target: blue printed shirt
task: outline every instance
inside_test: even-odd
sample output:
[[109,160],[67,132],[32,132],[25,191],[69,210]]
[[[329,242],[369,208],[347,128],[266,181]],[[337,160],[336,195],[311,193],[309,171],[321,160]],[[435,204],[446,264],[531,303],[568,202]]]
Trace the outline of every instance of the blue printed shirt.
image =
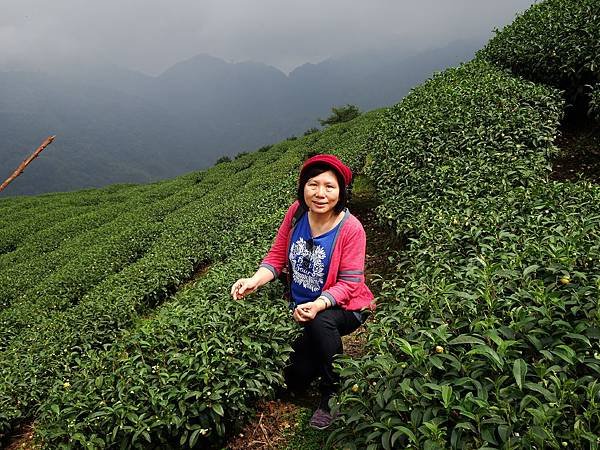
[[333,247],[339,224],[331,230],[313,239],[307,214],[303,214],[294,228],[290,245],[289,258],[292,276],[291,285],[291,295],[293,302],[297,305],[315,300],[321,293],[328,274]]

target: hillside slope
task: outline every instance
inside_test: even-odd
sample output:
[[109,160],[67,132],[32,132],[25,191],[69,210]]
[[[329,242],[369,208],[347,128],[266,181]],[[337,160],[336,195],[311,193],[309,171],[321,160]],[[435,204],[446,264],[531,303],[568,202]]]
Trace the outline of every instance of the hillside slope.
[[[0,316],[0,433],[9,434],[20,422],[34,420],[38,438],[48,447],[204,448],[219,445],[250,415],[257,399],[269,397],[281,382],[281,372],[296,328],[289,321],[276,284],[244,303],[232,303],[226,295],[232,279],[255,268],[292,197],[298,168],[309,152],[335,152],[358,172],[365,171],[377,189],[379,222],[392,229],[407,246],[380,256],[391,263],[381,281],[378,310],[367,327],[365,356],[337,360],[343,384],[335,408],[339,413],[328,443],[346,449],[411,448],[598,448],[600,440],[600,226],[600,187],[586,180],[554,181],[549,177],[561,124],[569,111],[593,115],[594,97],[573,97],[591,78],[562,77],[563,65],[556,69],[553,83],[526,69],[529,53],[548,41],[555,46],[572,45],[573,18],[588,17],[590,37],[600,28],[597,2],[548,0],[537,5],[496,36],[473,61],[434,76],[389,110],[374,112],[319,133],[244,155],[229,163],[160,184],[0,201],[6,233],[1,242],[2,287],[21,286],[2,302]],[[568,73],[596,73],[588,57],[569,59]],[[506,64],[504,43],[521,41],[516,52],[524,57],[516,64]],[[578,39],[577,55],[594,55],[598,40]],[[540,14],[565,23],[539,28]],[[115,264],[92,264],[97,255]],[[519,32],[527,29],[537,31],[527,40]],[[132,202],[123,213],[118,210],[122,201]]]
[[[597,80],[597,35],[600,29],[598,2],[549,0],[536,5],[497,35],[473,62],[434,77],[387,112],[375,131],[369,172],[383,201],[377,212],[381,222],[390,224],[410,243],[404,251],[389,256],[396,266],[396,275],[387,277],[380,297],[380,307],[369,330],[368,353],[359,360],[341,359],[339,368],[345,380],[338,407],[342,415],[330,440],[349,448],[598,448],[600,437],[600,318],[598,304],[600,297],[600,216],[597,211],[600,188],[584,179],[561,183],[549,179],[552,158],[560,152],[554,143],[563,117],[581,117],[593,109],[583,96],[585,84]],[[522,79],[519,75],[552,84],[563,91]]]
[[[7,217],[1,257],[3,298],[0,317],[0,432],[6,439],[19,423],[36,418],[36,433],[50,449],[70,441],[74,445],[143,447],[149,443],[165,446],[218,444],[250,411],[255,400],[269,395],[282,382],[280,373],[295,329],[288,318],[276,284],[253,301],[232,304],[227,291],[232,279],[252,271],[270,244],[274,231],[292,199],[298,167],[309,152],[335,152],[357,171],[363,164],[368,131],[380,113],[376,111],[295,141],[286,141],[200,172],[152,185],[131,186],[1,201],[0,210]],[[181,289],[187,281],[196,279],[192,288]]]

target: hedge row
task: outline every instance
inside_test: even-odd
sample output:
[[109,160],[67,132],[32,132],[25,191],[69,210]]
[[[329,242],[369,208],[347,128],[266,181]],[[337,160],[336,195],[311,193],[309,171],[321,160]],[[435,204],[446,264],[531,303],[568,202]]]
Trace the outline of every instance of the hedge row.
[[[200,208],[193,204],[180,208],[177,215],[167,216],[163,224],[165,228],[161,235],[144,256],[114,275],[107,278],[97,285],[74,306],[63,311],[50,312],[36,319],[32,326],[22,330],[17,340],[13,338],[7,349],[0,354],[0,434],[5,434],[20,417],[32,414],[32,408],[41,400],[56,374],[72,370],[80,359],[80,353],[92,347],[110,342],[132,323],[138,315],[152,308],[189,277],[197,265],[210,261],[214,250],[211,241],[217,241],[217,233],[230,223],[228,213],[216,210],[228,203],[222,201],[223,196],[240,186],[246,178],[243,174],[237,173],[237,182],[233,180],[214,187],[210,194],[202,195],[201,200],[211,207]],[[196,230],[205,230],[202,234]]]
[[[74,306],[64,311],[49,312],[20,333],[0,356],[0,434],[5,434],[21,416],[33,414],[33,408],[44,396],[56,375],[71,371],[78,363],[82,352],[112,341],[140,315],[149,310],[190,277],[195,268],[222,256],[223,252],[230,251],[230,245],[218,247],[219,237],[229,224],[235,226],[234,208],[221,209],[236,198],[230,194],[242,185],[246,178],[242,175],[237,179],[214,186],[210,193],[201,196],[206,205],[203,209],[193,204],[180,208],[178,214],[167,216],[163,224],[165,228],[161,235],[143,257],[97,285]],[[221,255],[215,252],[216,248],[223,248]]]
[[[5,232],[0,240],[0,258],[4,256],[3,253],[9,253],[19,248],[22,242],[48,227],[56,224],[60,224],[64,217],[71,219],[76,216],[75,212],[79,210],[83,214],[90,211],[94,211],[97,207],[117,206],[128,201],[130,196],[142,195],[156,189],[153,185],[137,186],[117,186],[105,188],[94,194],[90,190],[71,193],[47,194],[36,197],[19,197],[0,201],[0,226]],[[158,192],[168,191],[167,184],[159,187]],[[70,207],[73,212],[72,214],[67,213]],[[16,206],[9,207],[10,203]]]
[[[150,190],[142,195],[128,199],[126,213],[94,230],[94,215],[87,215],[67,222],[77,221],[75,228],[86,231],[69,240],[63,240],[60,247],[52,252],[35,252],[37,247],[22,247],[20,262],[6,268],[0,277],[0,306],[7,307],[20,297],[19,302],[27,304],[42,296],[42,302],[47,303],[43,297],[50,296],[66,304],[82,295],[103,279],[138,258],[144,252],[136,249],[140,245],[148,245],[152,240],[143,239],[135,240],[136,235],[158,236],[167,225],[162,225],[166,217],[191,202],[206,202],[205,194],[221,182],[233,187],[228,178],[244,168],[250,166],[255,157],[250,155],[232,165],[215,169],[205,180],[202,174],[196,175],[193,180],[166,184],[162,183],[157,191]],[[51,239],[57,239],[66,232],[63,226],[54,229]],[[101,209],[106,214],[113,214],[114,207],[111,200]],[[174,194],[172,184],[179,188]],[[132,239],[127,238],[128,229]],[[27,250],[32,252],[22,255]],[[62,210],[57,206],[56,211]]]
[[[63,241],[61,246],[52,252],[29,253],[29,257],[3,270],[0,279],[0,306],[7,308],[14,303],[28,303],[45,294],[62,298],[67,302],[83,294],[107,276],[118,271],[137,258],[159,233],[164,218],[184,205],[203,195],[206,190],[194,186],[159,201],[142,199],[136,199],[128,204],[129,208],[117,218],[95,229],[91,220],[94,216],[85,216],[76,220],[89,220],[90,230],[86,229],[86,222],[77,224],[83,232],[71,239]],[[56,232],[61,233],[60,227]]]
[[390,257],[397,273],[382,280],[380,307],[369,330],[368,355],[356,361],[345,357],[338,363],[344,382],[338,405],[342,415],[330,440],[351,448],[563,448],[597,448],[600,431],[600,354],[600,318],[598,311],[600,279],[600,219],[595,206],[600,198],[600,189],[587,183],[568,185],[547,182],[548,168],[562,108],[560,93],[513,77],[480,60],[444,72],[418,88],[385,115],[372,140],[373,156],[369,171],[382,201],[377,215],[406,237],[407,249]]
[[552,145],[561,115],[562,102],[557,92],[547,88],[517,79],[483,61],[474,61],[460,67],[447,70],[415,89],[400,103],[389,109],[380,122],[370,143],[373,153],[369,170],[381,200],[378,214],[400,234],[410,237],[416,235],[443,211],[454,207],[461,208],[480,197],[491,195],[500,195],[518,186],[527,186],[543,177],[548,167],[548,158],[558,150]]
[[[119,200],[113,199],[102,203],[93,208],[92,212],[68,218],[64,221],[56,223],[50,222],[43,223],[44,227],[40,230],[23,237],[20,243],[14,251],[0,256],[0,271],[30,259],[37,258],[58,248],[66,241],[73,239],[84,232],[93,230],[112,220],[125,212],[136,208],[141,204],[149,204],[160,201],[173,194],[184,189],[185,185],[180,182],[167,184],[142,190],[127,189],[127,194],[119,194]],[[51,209],[62,209],[62,203],[48,201],[47,207]],[[34,216],[30,220],[42,221]]]
[[295,329],[287,311],[287,305],[280,299],[281,291],[276,284],[256,298],[240,302],[233,302],[228,295],[229,281],[254,269],[264,249],[245,245],[231,256],[232,263],[215,265],[194,287],[181,293],[149,319],[142,322],[107,351],[88,352],[76,375],[67,381],[56,380],[35,429],[48,448],[95,447],[145,448],[149,446],[165,448],[205,447],[211,443],[220,442],[225,434],[234,431],[252,411],[257,399],[272,395],[274,388],[283,384],[281,373],[289,352]]
[[[58,402],[44,403],[49,391],[58,388],[64,389],[65,379],[73,386],[86,386],[78,383],[79,371],[87,367],[92,354],[105,363],[113,357],[112,346],[130,344],[124,332],[193,275],[194,270],[238,256],[243,267],[256,267],[262,253],[268,248],[278,222],[291,201],[299,165],[310,151],[335,151],[335,147],[343,148],[346,155],[357,154],[363,150],[368,128],[374,119],[375,113],[356,120],[356,129],[334,129],[293,142],[284,142],[266,151],[247,155],[228,163],[221,164],[201,174],[190,174],[184,179],[201,183],[214,183],[215,187],[207,194],[203,205],[188,205],[167,219],[161,236],[142,258],[99,284],[70,309],[49,316],[32,328],[24,330],[0,356],[0,434],[7,433],[23,418],[56,409],[50,404],[57,404],[61,413],[58,417],[45,416],[52,422],[50,434],[63,443],[69,435],[75,447],[80,437],[59,417],[71,418],[69,408]],[[224,419],[213,418],[206,437],[213,442],[221,439],[220,433],[231,431],[231,419],[240,411],[248,411],[256,393],[242,393],[233,403],[223,404]],[[184,434],[190,439],[196,416],[187,414],[185,419],[169,430],[162,426],[149,433],[153,442],[162,442],[177,435],[180,440]],[[258,377],[263,371],[272,388],[261,385],[258,394],[264,397],[280,380],[277,367],[269,365],[250,369]],[[227,289],[233,279],[220,279],[217,289]],[[200,309],[207,308],[210,303],[200,297],[194,300]],[[249,327],[263,323],[258,315],[252,317]],[[140,413],[151,405],[141,402],[134,406]],[[279,368],[285,356],[285,351],[273,361]],[[154,340],[146,351],[153,353],[160,340]],[[220,331],[215,328],[212,340],[224,339]],[[112,366],[105,364],[105,377],[112,377]],[[91,403],[86,414],[94,414],[98,405]],[[289,327],[289,323],[274,322],[267,325]],[[263,340],[265,353],[274,344]],[[194,380],[180,388],[193,390]],[[163,413],[174,408],[172,403],[164,406]],[[287,317],[285,308],[278,313],[283,320]],[[256,253],[248,251],[237,253],[249,247],[257,249]],[[245,274],[228,272],[227,278]],[[131,433],[126,438],[117,433],[117,439],[132,439]],[[116,424],[117,415],[106,418]],[[65,397],[65,403],[76,397]],[[365,156],[354,156],[357,161]],[[178,301],[176,297],[173,301],[174,308]],[[165,307],[166,312],[170,307],[170,301]],[[184,379],[183,372],[176,373]],[[132,333],[140,331],[137,326]]]
[[552,85],[567,91],[568,100],[576,100],[586,93],[586,85],[592,85],[600,81],[600,4],[594,0],[545,0],[534,5],[495,36],[479,54],[486,59],[530,80]]
[[17,249],[22,240],[30,234],[42,230],[46,224],[60,222],[76,216],[85,214],[93,211],[93,207],[89,206],[71,206],[58,209],[54,209],[50,208],[43,213],[37,214],[35,212],[29,220],[22,220],[15,224],[6,224],[3,228],[3,232],[0,238],[0,254],[10,253]]
[[594,448],[600,435],[600,353],[600,319],[598,315],[600,246],[600,217],[594,210],[600,194],[597,188],[541,183],[534,188],[519,188],[501,197],[486,197],[470,204],[469,214],[450,208],[417,237],[403,255],[395,255],[398,274],[385,281],[380,299],[382,306],[369,330],[369,355],[360,361],[343,361],[344,391],[340,402],[346,418],[339,425],[337,438],[356,443],[356,448],[428,447],[437,448],[562,448]]

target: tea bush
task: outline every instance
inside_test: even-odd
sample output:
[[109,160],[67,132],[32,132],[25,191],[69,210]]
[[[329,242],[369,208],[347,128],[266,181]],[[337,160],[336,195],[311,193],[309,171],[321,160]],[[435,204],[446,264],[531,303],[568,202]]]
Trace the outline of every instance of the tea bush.
[[94,208],[90,206],[71,206],[58,209],[49,209],[43,213],[37,210],[29,221],[22,220],[16,223],[6,224],[3,228],[3,232],[0,236],[0,254],[8,253],[14,251],[25,237],[30,233],[34,233],[42,229],[46,224],[60,222],[76,216],[91,212]]
[[22,330],[18,339],[13,338],[0,358],[0,434],[4,434],[24,414],[31,414],[35,404],[41,400],[57,375],[71,370],[81,359],[82,352],[111,341],[132,324],[138,315],[151,308],[189,277],[197,264],[202,264],[220,256],[211,245],[211,241],[218,242],[217,234],[225,227],[234,225],[236,220],[231,220],[234,209],[221,210],[228,203],[222,201],[223,194],[242,185],[247,176],[237,172],[237,177],[213,188],[210,194],[203,195],[199,201],[205,202],[205,207],[199,209],[195,203],[182,207],[176,215],[168,216],[163,223],[165,230],[145,255],[119,272],[98,284],[74,306],[63,311],[53,311],[49,307],[46,314],[35,319],[32,325]]
[[[150,190],[142,194],[132,192],[115,205],[110,197],[105,204],[100,205],[87,214],[77,215],[57,223],[53,221],[44,222],[42,213],[37,219],[33,216],[25,220],[25,228],[29,228],[30,222],[36,222],[41,229],[23,238],[19,246],[14,251],[0,256],[0,309],[7,307],[18,297],[23,296],[25,292],[73,260],[82,257],[81,247],[89,250],[111,239],[111,235],[125,229],[133,224],[139,227],[143,223],[142,216],[147,217],[153,214],[160,221],[160,215],[167,213],[169,202],[176,207],[181,205],[185,200],[183,192],[187,189],[179,183],[174,183],[175,186],[162,185],[157,192]],[[60,211],[63,203],[48,202],[41,207]],[[89,199],[83,197],[80,201],[89,203]],[[177,195],[168,200],[175,192]]]
[[175,448],[205,446],[211,442],[220,442],[226,433],[236,429],[253,409],[256,400],[273,394],[273,389],[283,383],[281,372],[287,358],[296,328],[289,319],[287,305],[282,301],[279,286],[273,285],[257,298],[240,302],[230,301],[227,281],[253,269],[256,265],[243,260],[250,256],[260,259],[263,248],[244,246],[232,257],[233,263],[215,265],[195,286],[175,298],[150,318],[143,322],[107,351],[98,350],[86,353],[78,372],[67,385],[59,379],[53,387],[36,429],[45,444],[51,448],[70,445],[78,446],[144,448],[149,445]]
[[[142,204],[157,202],[186,188],[185,184],[178,180],[170,183],[164,182],[157,186],[147,185],[144,190],[139,189],[135,190],[131,188],[118,190],[118,194],[108,196],[107,201],[97,205],[91,212],[71,217],[64,221],[45,223],[36,218],[45,226],[40,230],[22,237],[20,243],[14,251],[0,255],[0,270],[7,270],[12,266],[32,259],[32,255],[40,256],[53,251],[60,247],[66,241],[75,238],[84,232],[93,230],[113,220],[125,212],[130,211]],[[64,203],[59,203],[55,201],[48,201],[48,206],[54,209],[62,208]],[[90,203],[89,199],[82,197],[78,203]],[[35,215],[27,220],[36,220]],[[21,216],[14,218],[23,220]]]
[[543,177],[548,164],[548,157],[556,151],[552,144],[562,112],[562,102],[558,93],[550,89],[520,80],[483,61],[474,61],[459,68],[447,70],[415,89],[401,102],[389,110],[378,125],[369,146],[373,149],[370,177],[375,183],[381,203],[377,211],[398,233],[413,236],[423,229],[442,211],[462,208],[471,201],[486,195],[499,195],[518,186],[526,186]]
[[[39,232],[45,229],[62,223],[63,218],[70,220],[95,210],[98,206],[102,208],[110,206],[117,207],[128,200],[129,196],[135,196],[154,190],[154,185],[128,186],[117,185],[95,191],[90,190],[68,193],[46,194],[35,197],[24,197],[8,198],[0,200],[0,228],[4,231],[0,238],[0,261],[0,265],[5,253],[9,253],[19,248],[22,242],[30,240]],[[155,190],[161,194],[169,192],[168,184],[177,184],[170,181],[160,183],[160,188]],[[12,204],[19,205],[16,207],[8,207]],[[73,212],[68,214],[68,208]]]
[[600,282],[600,216],[597,211],[600,189],[588,183],[566,184],[548,182],[547,175],[563,105],[559,92],[514,77],[479,59],[459,68],[446,71],[411,92],[407,98],[384,114],[371,141],[373,151],[369,171],[381,199],[378,216],[406,237],[407,249],[389,257],[397,273],[381,281],[380,306],[369,329],[368,352],[361,360],[341,359],[338,366],[344,381],[338,407],[342,414],[330,439],[346,448],[597,448],[600,435],[600,316],[598,305]]
[[[233,269],[251,272],[269,246],[281,217],[291,202],[299,166],[308,153],[314,151],[336,152],[355,169],[361,167],[367,134],[378,113],[373,111],[355,120],[291,142],[283,142],[263,151],[244,155],[234,161],[222,163],[204,172],[179,177],[183,189],[160,201],[139,206],[137,226],[144,230],[156,227],[159,231],[140,257],[123,265],[117,272],[89,284],[85,294],[75,294],[65,303],[61,300],[42,305],[44,313],[14,335],[0,354],[0,440],[25,418],[38,417],[36,425],[48,446],[61,445],[68,447],[97,446],[115,444],[142,446],[147,434],[153,443],[196,446],[220,441],[252,407],[255,399],[268,395],[281,383],[279,371],[288,353],[283,341],[289,342],[290,320],[284,305],[266,306],[261,302],[229,303],[226,292],[235,277],[243,275]],[[190,336],[202,336],[214,345],[236,338],[234,331],[246,330],[256,341],[238,343],[242,356],[251,351],[248,366],[235,367],[249,379],[239,385],[242,390],[216,404],[214,399],[203,399],[216,407],[201,411],[198,387],[213,393],[232,388],[238,381],[233,371],[222,382],[192,376],[188,369],[201,365],[202,342],[188,341],[194,354],[182,353],[180,325],[189,329]],[[150,372],[137,373],[140,358],[156,358],[178,360],[182,365],[167,369],[173,389],[179,393],[192,394],[187,399],[148,390],[136,397],[130,391],[139,392],[156,381]],[[22,322],[44,302],[32,294],[53,280],[59,284],[63,278],[59,268],[50,278],[31,283],[31,296],[20,298],[17,303],[21,316],[10,306],[4,311]],[[83,283],[89,278],[79,261],[92,257],[96,247],[88,247],[78,237],[45,255],[54,257],[70,247],[79,250],[83,259],[75,259],[69,269],[82,275],[70,277]],[[211,266],[211,270],[199,282],[198,287],[174,297],[159,310],[153,309],[175,292],[200,269]],[[120,394],[128,396],[126,408],[114,398],[103,400],[115,410],[109,414],[95,394],[112,390],[112,386],[134,388]],[[234,370],[227,362],[214,359],[212,367],[216,372]],[[162,202],[168,202],[158,208],[160,220],[153,221],[143,214]],[[126,409],[128,414],[135,409],[138,417],[125,423],[122,414]],[[97,421],[116,433],[109,436],[94,426]],[[122,432],[120,425],[136,428],[137,434]],[[219,317],[224,328],[213,327],[209,323]],[[126,362],[117,348],[126,350],[132,358]],[[87,383],[88,373],[96,373],[93,384]],[[270,299],[277,294],[274,286],[268,290]],[[151,395],[158,403],[148,404],[146,395]],[[186,410],[177,415],[180,399]],[[156,424],[149,419],[153,414],[161,418]],[[110,228],[124,215],[105,225]],[[137,341],[143,333],[147,345]],[[131,381],[119,378],[119,374],[131,377]],[[76,409],[89,397],[84,409]],[[176,198],[187,199],[177,206]],[[112,251],[125,248],[120,243]]]
[[565,441],[570,448],[594,448],[600,435],[600,355],[599,274],[600,250],[600,219],[593,206],[600,198],[600,190],[586,187],[541,183],[534,188],[519,188],[501,197],[486,197],[470,204],[471,211],[453,217],[445,211],[411,243],[410,249],[395,258],[399,273],[384,282],[376,322],[369,327],[369,353],[360,361],[342,360],[342,374],[345,380],[340,403],[345,418],[338,426],[337,438],[360,448],[430,447],[435,448],[560,448]]
[[594,0],[545,0],[532,6],[511,24],[507,26],[495,36],[478,55],[528,79],[552,85],[567,91],[568,98],[572,100],[584,93],[585,85],[597,83],[600,79],[600,53],[598,45],[600,41],[600,4]]
[[[21,263],[17,262],[3,271],[0,277],[0,306],[7,307],[14,303],[28,305],[47,295],[68,304],[108,276],[135,260],[160,232],[161,224],[166,216],[204,193],[203,189],[195,186],[191,189],[183,190],[160,201],[136,199],[126,204],[129,208],[121,213],[118,217],[94,229],[93,215],[77,216],[79,234],[67,241],[63,240],[61,246],[52,252],[36,252],[37,246],[23,246],[13,253],[20,255]],[[65,234],[64,223],[55,230],[54,240]],[[109,205],[108,209],[119,209]],[[0,316],[6,312],[0,312]]]
[[[92,216],[83,216],[78,229],[83,231],[71,240],[62,242],[60,247],[49,253],[36,251],[37,247],[25,246],[12,253],[20,255],[21,262],[10,266],[0,275],[0,307],[6,307],[16,301],[26,308],[40,296],[48,309],[59,309],[67,306],[109,275],[118,271],[125,265],[134,261],[142,252],[128,250],[140,245],[134,237],[143,233],[157,237],[168,224],[167,217],[192,202],[206,202],[205,193],[230,177],[236,177],[225,186],[225,191],[243,185],[244,177],[236,174],[249,167],[257,156],[249,155],[227,166],[213,169],[210,174],[203,175],[201,181],[176,181],[175,186],[179,188],[173,192],[171,184],[162,183],[158,193],[150,191],[141,196],[134,196],[127,201],[127,211],[116,219],[94,230]],[[66,231],[61,223],[53,235],[64,235]],[[116,209],[108,201],[104,209]],[[195,208],[201,208],[202,203],[196,203]],[[25,317],[29,314],[14,313]],[[56,210],[60,212],[60,205],[56,205]],[[189,214],[189,210],[183,210],[183,214]],[[131,239],[126,237],[131,232]],[[43,227],[43,219],[39,221]],[[44,224],[50,226],[52,222]]]

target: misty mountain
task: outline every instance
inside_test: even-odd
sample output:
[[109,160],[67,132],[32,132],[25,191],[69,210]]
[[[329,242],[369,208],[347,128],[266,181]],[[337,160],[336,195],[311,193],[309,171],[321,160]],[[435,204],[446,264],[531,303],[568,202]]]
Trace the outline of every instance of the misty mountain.
[[0,178],[4,179],[51,133],[58,137],[2,195],[28,194],[93,187],[119,182],[144,182],[172,176],[210,166],[222,155],[232,155],[301,134],[308,128],[318,126],[318,119],[328,116],[332,105],[355,104],[366,110],[396,103],[414,86],[438,70],[470,59],[482,42],[456,42],[444,48],[417,53],[408,51],[388,50],[352,54],[298,67],[288,75],[269,65],[253,62],[231,63],[209,55],[200,55],[178,63],[154,77],[114,66],[92,66],[70,67],[51,73],[0,72]]

